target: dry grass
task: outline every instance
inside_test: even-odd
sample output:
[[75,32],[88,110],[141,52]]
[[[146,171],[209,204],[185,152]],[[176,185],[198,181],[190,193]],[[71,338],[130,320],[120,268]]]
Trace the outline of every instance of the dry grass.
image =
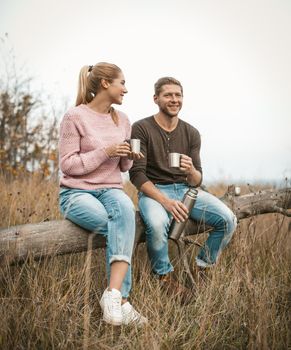
[[[19,266],[2,266],[0,274],[0,349],[77,349],[85,347],[91,349],[286,349],[291,346],[290,331],[290,252],[290,235],[287,230],[290,220],[279,215],[271,214],[242,221],[229,247],[223,255],[218,265],[209,274],[206,283],[201,283],[195,293],[195,299],[187,306],[181,307],[177,298],[170,298],[163,294],[155,278],[151,275],[144,245],[140,245],[135,255],[133,264],[134,270],[132,302],[151,321],[147,328],[139,330],[134,327],[111,327],[102,322],[98,299],[106,285],[105,275],[104,250],[93,251],[90,267],[86,264],[87,253],[65,256],[57,256],[41,262],[30,260]],[[2,227],[59,218],[57,199],[57,185],[52,182],[44,182],[37,178],[31,178],[26,180],[10,183],[0,182],[2,203],[0,215]],[[171,258],[176,263],[177,276],[182,272],[176,258],[175,246],[171,246]],[[225,187],[221,185],[211,189],[213,193],[221,195]],[[86,295],[86,280],[89,275],[90,284],[89,294]],[[128,192],[135,196],[132,186],[127,186]],[[87,322],[88,331],[84,331],[84,317]],[[193,256],[197,248],[188,253]]]

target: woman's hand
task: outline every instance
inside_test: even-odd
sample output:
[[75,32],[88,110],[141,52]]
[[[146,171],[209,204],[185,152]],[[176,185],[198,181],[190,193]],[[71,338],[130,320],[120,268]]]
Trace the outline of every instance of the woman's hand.
[[138,160],[142,158],[144,158],[144,156],[141,152],[137,153],[133,152],[130,152],[130,154],[128,156],[129,159],[132,160]]
[[144,156],[140,151],[139,153],[131,152],[131,150],[130,146],[128,142],[124,141],[123,143],[110,146],[105,149],[105,151],[110,158],[119,157],[126,157],[126,156],[131,160],[138,160],[145,157]]
[[[132,160],[138,160],[142,158],[144,158],[144,156],[141,152],[135,153],[137,152],[130,152],[130,154],[128,156],[129,159]],[[126,140],[123,141],[128,144],[130,147],[130,139],[128,139]],[[130,148],[131,150],[131,147]]]
[[110,146],[106,148],[105,147],[105,151],[110,158],[119,157],[129,157],[131,153],[130,146],[127,142],[123,142],[123,143]]

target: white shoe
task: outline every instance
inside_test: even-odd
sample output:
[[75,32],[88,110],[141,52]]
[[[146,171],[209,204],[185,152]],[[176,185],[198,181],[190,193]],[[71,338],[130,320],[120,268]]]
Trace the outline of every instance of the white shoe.
[[121,301],[122,297],[120,291],[116,289],[112,288],[111,292],[110,290],[106,289],[103,294],[100,301],[100,305],[103,311],[103,320],[108,323],[114,325],[121,325],[123,320],[123,317],[121,309]]
[[128,301],[121,306],[122,316],[123,316],[122,323],[122,324],[127,325],[131,324],[135,324],[138,326],[142,326],[148,324],[148,319],[140,314],[134,308]]

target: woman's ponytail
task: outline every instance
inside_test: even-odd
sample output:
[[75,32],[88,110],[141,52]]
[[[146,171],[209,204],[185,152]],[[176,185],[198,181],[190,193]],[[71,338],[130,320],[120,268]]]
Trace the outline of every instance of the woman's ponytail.
[[91,66],[86,65],[81,68],[79,75],[78,89],[76,102],[76,106],[80,105],[81,104],[86,104],[92,101],[94,97],[94,94],[89,90],[88,77],[89,73],[90,75],[90,70]]

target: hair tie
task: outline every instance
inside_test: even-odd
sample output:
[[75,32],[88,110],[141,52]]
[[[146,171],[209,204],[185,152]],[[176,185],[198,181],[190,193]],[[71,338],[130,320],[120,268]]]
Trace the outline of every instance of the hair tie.
[[88,72],[91,72],[93,68],[93,65],[89,65],[88,70]]

